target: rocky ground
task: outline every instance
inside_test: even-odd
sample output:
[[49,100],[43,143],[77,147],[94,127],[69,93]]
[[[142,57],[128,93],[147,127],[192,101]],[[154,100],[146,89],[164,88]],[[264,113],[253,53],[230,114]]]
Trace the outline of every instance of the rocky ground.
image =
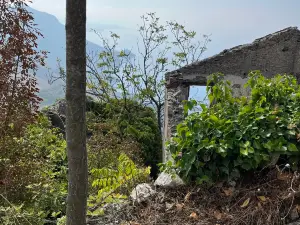
[[105,206],[105,215],[100,217],[93,218],[89,218],[89,225],[113,225],[117,224],[128,225],[164,225],[168,224],[179,225],[208,225],[227,224],[234,225],[245,224],[249,225],[286,224],[293,225],[300,224],[300,177],[297,172],[293,173],[287,171],[283,172],[274,167],[274,169],[255,174],[249,179],[245,179],[238,182],[221,182],[210,187],[201,185],[185,185],[179,178],[173,179],[168,175],[163,173],[153,184],[140,184],[133,190],[129,202],[122,204],[109,204]]

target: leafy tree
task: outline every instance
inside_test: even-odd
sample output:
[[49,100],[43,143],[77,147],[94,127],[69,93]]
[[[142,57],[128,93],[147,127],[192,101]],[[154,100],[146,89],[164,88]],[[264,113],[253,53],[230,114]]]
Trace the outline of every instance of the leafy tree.
[[30,12],[27,11],[27,5],[25,0],[0,0],[0,15],[1,19],[0,34],[0,137],[3,137],[9,126],[14,123],[14,129],[10,131],[18,135],[22,129],[35,118],[41,100],[37,95],[38,90],[36,80],[34,76],[36,70],[39,65],[44,65],[44,59],[47,52],[37,50],[37,38],[43,36],[36,27],[34,23],[34,19]]
[[[205,50],[210,38],[205,34],[203,42],[196,41],[196,33],[193,31],[189,31],[183,26],[175,22],[168,22],[162,25],[155,13],[150,13],[141,17],[142,23],[138,30],[141,39],[137,46],[139,55],[135,56],[130,50],[118,50],[118,43],[120,36],[112,32],[108,40],[99,33],[95,31],[102,43],[104,51],[97,53],[91,53],[87,55],[87,93],[92,96],[97,98],[98,101],[105,104],[105,108],[110,105],[117,111],[114,118],[117,122],[121,122],[117,127],[125,127],[130,124],[130,128],[127,128],[125,133],[131,129],[131,133],[135,133],[135,137],[139,136],[138,140],[144,147],[146,165],[150,165],[155,169],[154,162],[160,162],[161,156],[156,154],[161,153],[162,139],[162,123],[165,87],[163,74],[172,69],[177,68],[190,63],[199,59]],[[157,125],[157,130],[149,140],[149,136],[140,132],[142,128],[138,128],[135,117],[139,111],[143,106],[149,106],[155,109]],[[58,77],[51,77],[52,82],[58,79],[65,81],[66,76],[65,71],[60,65],[60,61],[58,61],[60,73]],[[160,137],[160,144],[157,144],[157,132]],[[101,108],[101,112],[106,111]],[[135,102],[133,107],[132,102]]]
[[[295,77],[286,75],[277,75],[273,78],[269,79],[264,77],[259,71],[254,71],[249,74],[250,78],[246,86],[251,89],[250,98],[244,97],[233,97],[230,82],[222,80],[223,74],[214,74],[208,82],[208,90],[211,82],[214,84],[213,90],[209,95],[210,102],[215,101],[213,105],[208,108],[203,104],[201,104],[203,111],[199,113],[193,113],[187,116],[184,121],[177,126],[177,135],[168,143],[168,150],[171,151],[175,164],[169,162],[162,166],[170,169],[174,166],[178,173],[188,180],[195,180],[200,183],[204,181],[215,181],[219,179],[234,179],[239,177],[244,172],[274,165],[277,163],[280,156],[290,164],[292,169],[297,169],[299,165],[300,147],[300,115],[299,111],[300,107],[300,87]],[[185,114],[196,105],[197,101],[189,101],[185,106]]]
[[[204,39],[202,42],[196,40],[196,32],[187,30],[184,26],[172,21],[162,24],[160,20],[155,13],[150,13],[141,16],[142,22],[137,31],[141,40],[136,45],[138,51],[136,56],[132,51],[119,49],[118,42],[121,38],[118,34],[111,32],[109,38],[105,38],[100,32],[94,31],[102,43],[104,50],[99,53],[92,52],[87,55],[87,93],[97,98],[101,102],[109,102],[116,99],[124,102],[124,110],[130,110],[126,103],[130,98],[142,104],[154,107],[156,112],[159,131],[161,134],[164,102],[165,85],[164,80],[164,73],[170,70],[175,69],[199,60],[205,50],[207,45],[210,40],[207,35],[203,35]],[[59,68],[60,73],[57,77],[51,76],[51,83],[60,78],[65,81],[65,72],[58,61]]]
[[67,0],[66,13],[66,99],[66,133],[68,160],[68,187],[67,210],[67,225],[85,225],[86,221],[88,182],[88,168],[87,161],[86,138],[86,60],[86,0]]
[[204,34],[204,42],[195,41],[196,36],[196,32],[187,30],[184,26],[174,22],[166,22],[166,24],[162,24],[154,12],[141,16],[142,24],[138,30],[140,41],[137,45],[138,55],[134,56],[132,52],[127,50],[118,51],[118,41],[120,38],[117,34],[111,33],[111,40],[105,39],[102,35],[95,31],[99,37],[105,50],[99,54],[88,55],[88,92],[102,100],[108,100],[112,95],[116,99],[124,99],[126,104],[126,99],[132,98],[146,105],[150,105],[155,108],[160,132],[162,128],[162,121],[164,102],[164,73],[172,69],[178,68],[193,62],[199,60],[207,45],[210,40],[208,36]]

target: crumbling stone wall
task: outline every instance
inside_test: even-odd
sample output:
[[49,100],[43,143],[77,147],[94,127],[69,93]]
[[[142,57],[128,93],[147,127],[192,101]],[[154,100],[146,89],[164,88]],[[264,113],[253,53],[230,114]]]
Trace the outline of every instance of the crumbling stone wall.
[[[243,89],[243,85],[247,80],[247,76],[250,71],[259,70],[267,77],[271,77],[277,74],[282,74],[286,73],[295,75],[299,82],[300,78],[300,30],[296,27],[290,27],[285,29],[258,39],[249,44],[242,45],[223,51],[219,54],[186,66],[174,71],[170,72],[165,75],[166,82],[164,132],[164,141],[168,140],[176,131],[176,127],[183,119],[183,106],[182,101],[188,99],[189,95],[189,87],[193,85],[205,86],[209,75],[213,73],[220,72],[224,74],[226,79],[231,81],[234,91],[234,95],[247,95],[248,91]],[[165,162],[170,157],[164,149],[163,158]]]

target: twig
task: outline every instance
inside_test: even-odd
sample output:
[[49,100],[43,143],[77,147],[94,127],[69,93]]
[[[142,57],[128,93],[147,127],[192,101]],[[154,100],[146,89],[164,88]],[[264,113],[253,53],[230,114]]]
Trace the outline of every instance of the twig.
[[295,191],[293,188],[293,184],[296,178],[298,178],[297,171],[295,171],[290,185],[290,188],[289,188],[292,192],[291,194],[290,192],[288,198],[292,197],[292,200],[288,211],[284,217],[281,219],[283,220],[287,219],[286,218],[290,213],[290,212],[292,209],[294,203],[295,197],[296,194],[300,192],[299,191]]

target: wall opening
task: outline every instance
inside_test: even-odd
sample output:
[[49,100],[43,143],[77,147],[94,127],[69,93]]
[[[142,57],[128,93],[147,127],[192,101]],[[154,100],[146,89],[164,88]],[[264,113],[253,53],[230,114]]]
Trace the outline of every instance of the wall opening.
[[[209,104],[208,97],[208,93],[206,91],[206,86],[204,86],[192,85],[191,87],[190,85],[189,95],[189,99],[187,100],[195,100],[200,103],[202,103],[208,106]],[[199,105],[192,110],[189,111],[189,115],[190,114],[194,112],[201,112],[202,110],[202,109]]]

